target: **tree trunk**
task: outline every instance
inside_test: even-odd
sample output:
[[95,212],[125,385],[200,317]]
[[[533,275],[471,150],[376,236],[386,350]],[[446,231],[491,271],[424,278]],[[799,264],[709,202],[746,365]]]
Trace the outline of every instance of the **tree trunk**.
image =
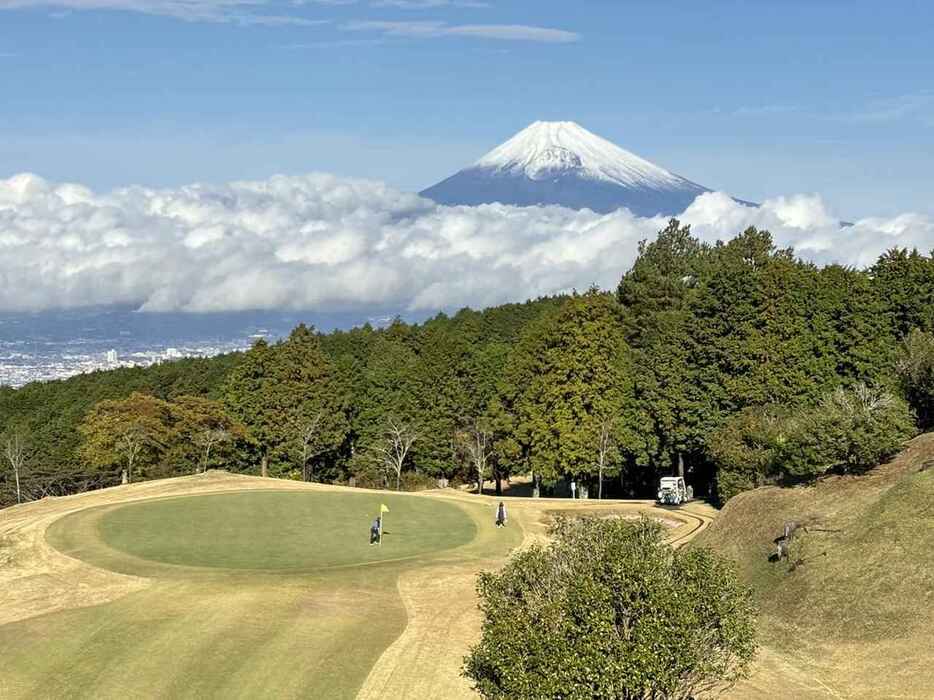
[[400,491],[401,489],[401,469],[397,471],[396,486],[396,491]]
[[684,464],[683,455],[679,450],[678,455],[678,476],[683,478],[685,474],[685,469]]
[[20,481],[19,468],[14,466],[14,472],[15,476],[17,499],[17,503],[22,503],[21,488]]
[[481,475],[478,479],[478,493],[479,495],[483,495],[483,485],[484,481]]
[[533,498],[540,498],[540,483],[538,475],[533,474]]
[[128,473],[126,469],[123,469],[121,475],[121,485],[125,485],[129,483]]
[[497,497],[501,497],[503,492],[502,489],[502,476],[498,472],[495,476],[495,493]]
[[265,478],[268,476],[268,462],[267,455],[263,454],[261,461],[261,476]]
[[603,468],[602,463],[599,471],[598,494],[598,500],[603,500]]

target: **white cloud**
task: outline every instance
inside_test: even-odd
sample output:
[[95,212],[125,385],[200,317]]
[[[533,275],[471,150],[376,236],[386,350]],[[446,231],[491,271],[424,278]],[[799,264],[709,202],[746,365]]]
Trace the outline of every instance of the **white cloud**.
[[376,7],[388,7],[402,9],[430,9],[442,7],[481,8],[487,8],[492,6],[488,2],[484,2],[477,0],[372,0],[369,6]]
[[314,26],[325,24],[329,20],[321,20],[294,15],[266,14],[258,11],[273,4],[268,0],[0,0],[0,10],[9,10],[41,8],[75,11],[102,10],[132,12],[173,18],[191,22],[229,23],[250,26]]
[[934,93],[927,91],[923,91],[874,100],[860,109],[846,115],[848,120],[859,123],[888,123],[907,119],[916,118],[930,125],[934,111]]
[[[404,311],[487,305],[589,286],[613,287],[635,258],[638,241],[651,237],[667,223],[663,218],[637,218],[624,209],[609,215],[551,207],[518,208],[509,206],[444,207],[376,182],[316,174],[222,185],[194,185],[165,191],[132,186],[101,195],[79,185],[51,183],[31,174],[0,180],[0,310],[30,310],[121,303],[148,310],[220,311],[259,308],[300,308],[328,311],[390,307]],[[728,239],[751,225],[771,230],[779,246],[794,246],[801,256],[817,261],[866,266],[892,246],[934,249],[934,219],[912,213],[889,219],[867,219],[842,227],[815,195],[775,198],[758,207],[742,206],[720,192],[701,195],[680,217],[704,240]]]
[[515,41],[528,41],[548,43],[573,43],[582,38],[577,33],[559,29],[522,25],[489,24],[455,25],[440,21],[353,21],[340,26],[347,31],[365,31],[378,32],[385,36],[422,38],[467,37]]

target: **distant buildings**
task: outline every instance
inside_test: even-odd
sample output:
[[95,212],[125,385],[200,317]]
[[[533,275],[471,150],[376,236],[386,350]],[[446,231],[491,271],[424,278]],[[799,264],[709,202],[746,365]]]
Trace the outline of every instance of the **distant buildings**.
[[111,370],[123,367],[139,367],[191,357],[209,357],[234,351],[241,351],[249,348],[250,343],[242,340],[233,340],[226,342],[213,342],[193,344],[191,346],[162,348],[154,347],[138,349],[128,347],[104,351],[76,352],[74,346],[49,346],[44,352],[30,353],[0,351],[0,385],[19,387],[31,382],[63,379],[79,374],[103,370]]

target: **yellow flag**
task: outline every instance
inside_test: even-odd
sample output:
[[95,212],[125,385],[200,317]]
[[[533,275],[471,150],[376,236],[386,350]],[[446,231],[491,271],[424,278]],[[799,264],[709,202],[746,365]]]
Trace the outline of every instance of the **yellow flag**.
[[389,511],[389,507],[384,504],[380,504],[380,512],[383,513],[388,513]]

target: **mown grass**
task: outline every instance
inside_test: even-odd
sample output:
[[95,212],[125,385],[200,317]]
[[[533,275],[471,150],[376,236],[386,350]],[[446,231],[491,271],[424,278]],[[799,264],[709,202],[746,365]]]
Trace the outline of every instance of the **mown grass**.
[[[109,604],[47,615],[0,627],[0,697],[132,697],[353,698],[379,655],[404,629],[407,615],[395,585],[400,572],[447,558],[474,556],[475,539],[491,552],[506,552],[518,542],[518,533],[494,533],[486,507],[461,506],[439,499],[387,494],[251,492],[161,499],[129,505],[82,511],[57,522],[49,532],[50,540],[72,555],[115,570],[151,578],[152,586]],[[390,506],[383,547],[368,547],[367,531],[381,501]]]
[[[233,569],[276,570],[303,570],[397,559],[453,548],[471,540],[475,533],[474,523],[462,509],[437,500],[373,494],[339,494],[288,492],[244,492],[164,499],[134,504],[108,511],[99,522],[99,534],[105,545],[146,560],[188,566]],[[391,510],[385,515],[383,545],[369,546],[369,530],[382,502]],[[55,525],[50,537],[70,526],[67,517]]]

